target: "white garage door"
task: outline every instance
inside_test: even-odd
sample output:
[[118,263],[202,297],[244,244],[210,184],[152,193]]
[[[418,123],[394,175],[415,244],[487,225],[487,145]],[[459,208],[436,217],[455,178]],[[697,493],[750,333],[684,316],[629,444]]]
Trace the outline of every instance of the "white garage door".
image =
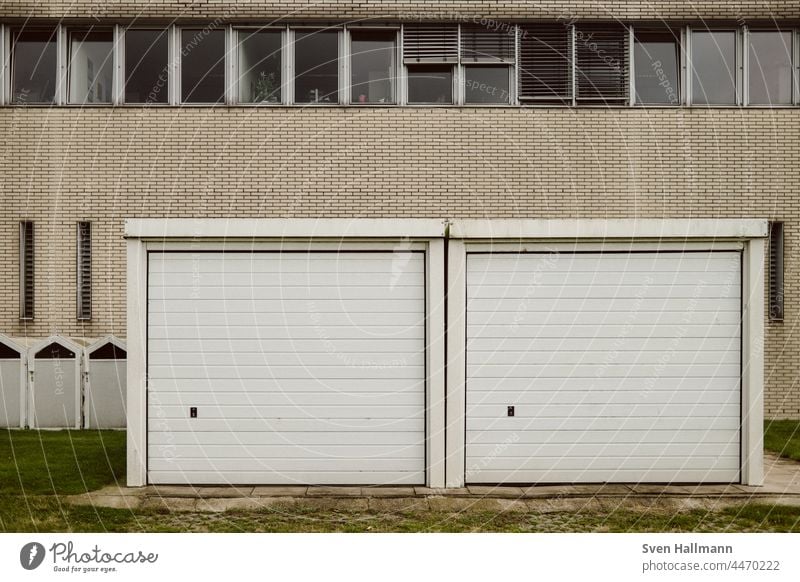
[[467,411],[466,480],[473,483],[600,482],[739,482],[740,460],[740,376],[741,260],[739,252],[675,252],[671,253],[469,254],[467,266]]
[[424,254],[416,252],[214,252],[192,253],[167,252],[149,254],[148,313],[148,478],[150,483],[242,484],[425,484],[425,293]]

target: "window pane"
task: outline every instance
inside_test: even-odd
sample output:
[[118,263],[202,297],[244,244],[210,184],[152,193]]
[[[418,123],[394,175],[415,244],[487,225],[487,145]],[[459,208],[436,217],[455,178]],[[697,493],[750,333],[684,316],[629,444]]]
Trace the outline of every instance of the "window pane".
[[697,31],[692,33],[692,102],[700,104],[736,104],[736,69],[735,46],[735,31]]
[[465,67],[465,103],[509,103],[509,67],[475,66]]
[[426,66],[408,65],[408,103],[452,103],[453,99],[453,70],[451,66]]
[[225,85],[225,32],[221,30],[183,30],[182,31],[181,91],[183,103],[224,103]]
[[679,71],[679,42],[670,32],[661,33],[637,33],[634,46],[634,63],[636,103],[653,104],[679,104],[680,100]]
[[353,31],[351,35],[352,73],[351,81],[352,85],[351,94],[353,103],[394,103],[394,91],[396,48],[396,35],[395,31],[387,32]]
[[125,96],[125,101],[129,103],[168,103],[168,36],[166,30],[126,30],[125,35],[125,69],[126,73]]
[[239,77],[239,102],[246,103],[271,102],[276,103],[281,101],[281,31],[239,31],[238,65]]
[[112,102],[113,50],[113,33],[109,31],[98,32],[80,31],[69,31],[69,103],[108,103]]
[[12,101],[17,104],[34,103],[52,103],[55,99],[57,64],[56,35],[55,31],[19,31],[13,36],[12,57]]
[[313,31],[307,32],[295,31],[295,77],[294,81],[295,95],[295,101],[299,103],[338,103],[338,31]]
[[749,81],[749,102],[755,104],[792,104],[792,37],[791,32],[773,32],[755,31],[750,33],[749,61],[748,65]]

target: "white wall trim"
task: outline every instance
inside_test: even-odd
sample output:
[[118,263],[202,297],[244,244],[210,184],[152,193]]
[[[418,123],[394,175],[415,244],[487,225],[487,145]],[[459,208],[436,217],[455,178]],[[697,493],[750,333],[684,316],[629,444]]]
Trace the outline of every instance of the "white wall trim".
[[447,351],[446,456],[446,487],[463,487],[465,474],[465,453],[466,359],[465,348],[466,336],[466,254],[464,241],[448,241],[447,296],[446,300],[448,317],[447,326]]
[[763,484],[763,439],[764,345],[764,321],[766,316],[764,303],[765,289],[765,261],[766,241],[762,239],[753,239],[747,245],[742,258],[743,279],[742,322],[742,405],[741,455],[742,459],[741,478],[743,485],[758,486]]
[[575,239],[604,239],[611,238],[634,239],[650,238],[654,239],[715,238],[743,239],[767,236],[767,221],[754,219],[557,219],[455,219],[450,222],[450,238],[459,239],[552,239],[556,238]]
[[127,367],[127,486],[144,486],[146,482],[147,409],[146,404],[146,344],[147,268],[147,254],[143,244],[137,240],[127,240],[127,338],[128,342]]
[[321,219],[127,219],[125,225],[125,237],[132,238],[164,239],[169,238],[218,238],[222,239],[243,238],[247,239],[262,238],[334,238],[338,239],[371,237],[376,238],[439,238],[445,236],[446,224],[444,219]]
[[426,257],[426,287],[427,341],[426,350],[427,400],[426,404],[427,412],[426,440],[427,478],[429,487],[445,488],[445,444],[446,440],[445,405],[446,400],[445,371],[445,247],[443,239],[430,240]]

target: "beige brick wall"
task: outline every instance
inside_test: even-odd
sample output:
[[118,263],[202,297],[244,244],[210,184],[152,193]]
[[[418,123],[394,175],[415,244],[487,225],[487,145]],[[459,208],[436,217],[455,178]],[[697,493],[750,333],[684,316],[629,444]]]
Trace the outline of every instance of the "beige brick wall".
[[493,0],[204,0],[151,0],[146,2],[130,0],[0,0],[0,15],[17,18],[115,18],[130,19],[153,18],[216,18],[222,15],[229,19],[267,18],[272,19],[298,18],[345,19],[383,18],[442,19],[473,17],[520,19],[550,19],[565,15],[587,18],[619,19],[738,19],[742,20],[800,18],[800,4],[795,0],[668,0],[657,2],[626,0]]
[[[120,108],[0,109],[0,193],[0,333],[40,337],[55,332],[73,336],[125,335],[125,267],[122,219],[126,217],[751,217],[786,220],[786,322],[767,325],[767,416],[800,418],[800,337],[797,332],[800,319],[800,110],[512,108],[192,108],[170,109]],[[76,221],[93,221],[94,320],[82,325],[75,318],[75,265]],[[36,321],[25,325],[18,321],[18,220],[36,221]]]

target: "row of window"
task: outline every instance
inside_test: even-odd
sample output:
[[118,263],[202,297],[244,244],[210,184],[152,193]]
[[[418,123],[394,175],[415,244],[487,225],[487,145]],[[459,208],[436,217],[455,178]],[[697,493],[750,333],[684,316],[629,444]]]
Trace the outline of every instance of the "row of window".
[[800,104],[798,32],[789,28],[640,27],[617,24],[552,24],[492,26],[446,24],[316,28],[297,27],[241,28],[229,26],[147,28],[99,27],[0,27],[4,67],[0,102],[14,104],[385,104],[516,104],[765,105],[770,106]]
[[[19,302],[20,320],[31,322],[34,318],[35,294],[35,253],[34,223],[30,221],[21,221],[19,232]],[[76,265],[77,311],[77,319],[85,321],[92,320],[92,287],[91,222],[82,221],[77,223]]]

